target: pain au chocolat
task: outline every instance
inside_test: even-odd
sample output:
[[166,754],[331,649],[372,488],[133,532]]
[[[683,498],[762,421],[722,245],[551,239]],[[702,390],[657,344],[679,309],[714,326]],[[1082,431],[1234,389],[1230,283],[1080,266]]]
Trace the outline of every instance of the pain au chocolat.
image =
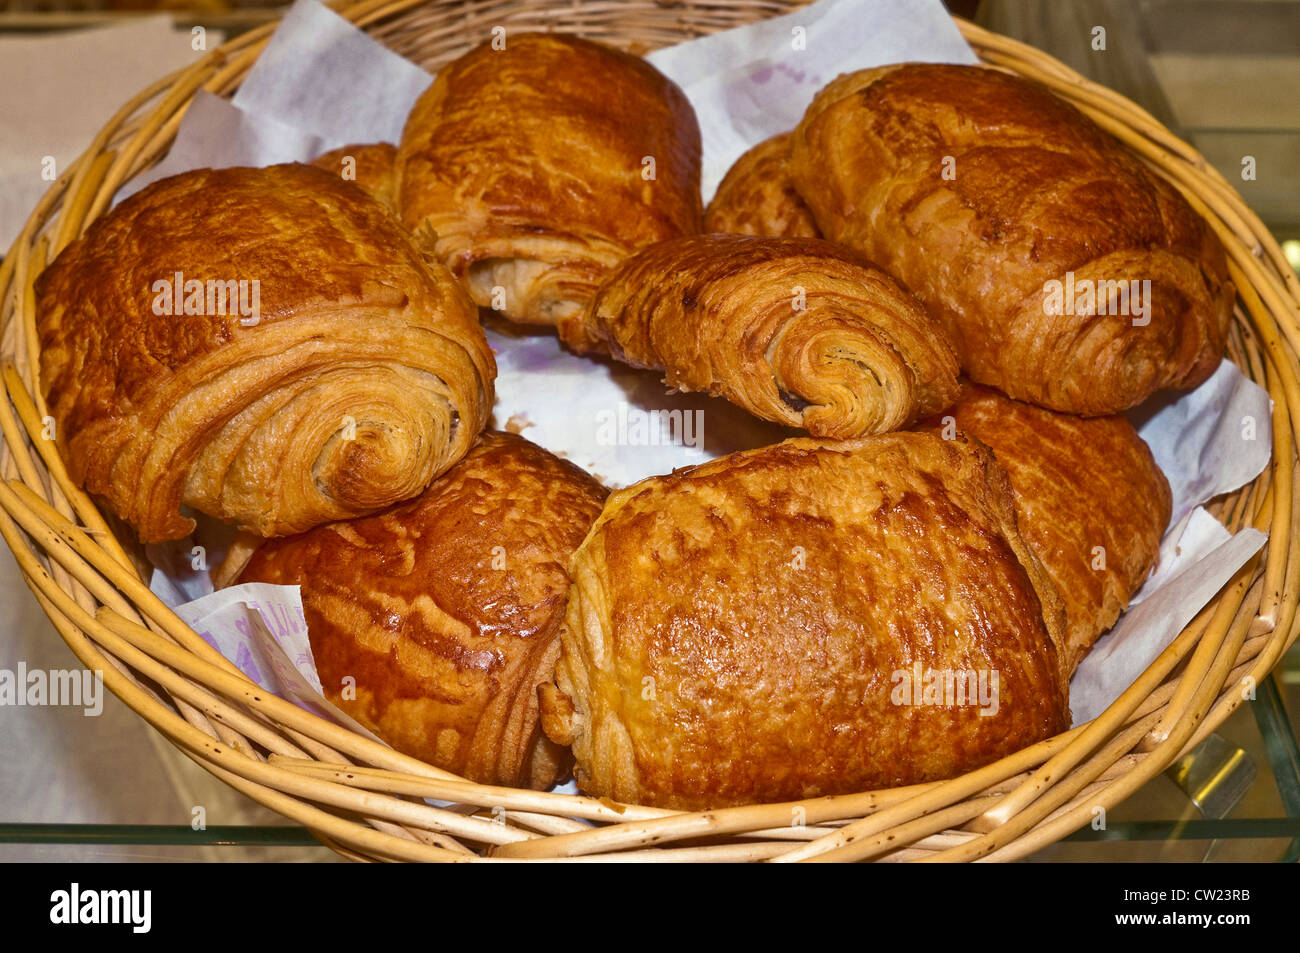
[[846,250],[816,239],[711,234],[658,243],[626,260],[611,271],[582,315],[559,323],[560,338],[576,350],[607,353],[634,366],[663,370],[668,387],[720,395],[763,419],[805,429],[819,437],[850,438],[899,428],[946,407],[958,395],[958,366],[945,330],[901,285]]
[[262,536],[282,535],[376,510],[414,496],[467,452],[486,421],[493,398],[495,365],[472,304],[443,267],[428,264],[395,219],[359,189],[318,168],[297,165],[189,171],[151,184],[99,219],[39,276],[36,291],[43,391],[71,477],[152,542],[186,536],[195,523],[180,511],[184,505]]
[[1037,83],[989,68],[916,63],[879,67],[840,76],[817,95],[794,134],[789,172],[826,238],[854,249],[898,278],[948,325],[968,376],[1016,398],[1063,412],[1099,416],[1130,408],[1161,388],[1189,388],[1207,379],[1222,357],[1234,297],[1222,248],[1212,230],[1176,190],[1087,117]]
[[1161,539],[1171,517],[1171,489],[1144,441],[1125,417],[1117,415],[1089,418],[1058,413],[1007,398],[993,389],[973,384],[941,419],[931,421],[929,429],[950,437],[961,430],[988,445],[1006,472],[1015,495],[1018,527],[1025,540],[1039,558],[1062,599],[1066,617],[1066,650],[1061,659],[1068,678],[1096,641],[1116,620],[1157,563]]
[[1011,488],[991,453],[977,442],[918,433],[895,433],[832,444],[801,437],[647,480],[614,493],[569,564],[572,583],[554,684],[542,688],[543,726],[553,741],[573,746],[578,784],[585,792],[626,802],[687,809],[798,799],[929,781],[960,774],[1057,733],[1069,725],[1066,688],[1058,660],[1063,616],[1052,584],[1016,529]]
[[787,133],[765,140],[744,153],[727,172],[705,211],[704,227],[706,232],[743,234],[768,237],[821,237],[812,213],[797,192],[789,172],[790,143],[791,135]]
[[385,208],[396,215],[396,180],[395,169],[396,147],[389,142],[347,145],[327,152],[313,159],[311,164],[336,174],[345,181],[352,181]]
[[551,681],[568,594],[567,561],[599,513],[605,492],[589,475],[518,436],[488,431],[471,451],[418,498],[372,516],[325,525],[302,535],[269,541],[258,549],[238,580],[300,586],[313,654],[326,696],[401,751],[479,783],[546,788],[568,771],[570,753],[541,735],[538,720],[538,684]]
[[502,50],[487,42],[444,67],[411,112],[401,139],[397,160],[400,213],[407,228],[434,232],[436,256],[465,284],[477,305],[493,308],[514,321],[550,325],[581,310],[605,273],[625,256],[648,244],[701,230],[700,137],[694,110],[680,89],[643,59],[589,41],[560,34],[511,34]]

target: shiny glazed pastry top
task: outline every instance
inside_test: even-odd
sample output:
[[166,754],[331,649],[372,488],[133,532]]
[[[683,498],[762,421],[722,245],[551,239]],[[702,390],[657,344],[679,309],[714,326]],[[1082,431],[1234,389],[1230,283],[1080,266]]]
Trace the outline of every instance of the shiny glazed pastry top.
[[1223,250],[1209,226],[1174,189],[1084,115],[1039,84],[989,68],[932,64],[901,64],[841,75],[817,95],[794,134],[790,173],[826,238],[851,247],[890,272],[921,298],[951,329],[964,369],[973,380],[996,387],[1013,398],[1081,415],[1105,415],[1135,406],[1159,388],[1192,388],[1211,374],[1222,356],[1234,297]]
[[340,176],[345,181],[352,181],[388,210],[396,214],[396,186],[395,167],[396,147],[389,143],[352,144],[324,153],[312,160],[311,164]]
[[184,537],[194,526],[180,511],[183,504],[265,537],[301,531],[331,520],[367,513],[416,495],[467,451],[484,425],[492,403],[495,365],[472,304],[442,266],[428,265],[396,220],[363,192],[318,168],[296,165],[191,171],[153,183],[100,218],[41,274],[36,287],[42,387],[71,477],[151,541]]
[[1066,615],[1066,650],[1061,659],[1068,678],[1099,637],[1111,627],[1157,564],[1162,536],[1170,520],[1172,499],[1169,483],[1156,464],[1149,448],[1126,418],[1118,415],[1090,418],[1062,414],[1010,399],[990,388],[974,385],[940,419],[929,422],[933,430],[950,436],[960,430],[988,445],[1007,474],[1015,495],[1018,530],[1041,561],[1061,597]]
[[[569,565],[572,585],[554,686],[543,686],[543,727],[554,741],[573,744],[578,784],[586,792],[628,802],[687,809],[798,799],[929,781],[959,774],[1060,732],[1069,724],[1066,687],[1058,661],[1063,616],[1052,584],[1016,530],[1011,489],[991,453],[975,442],[916,433],[896,433],[835,444],[800,438],[646,480],[614,493]],[[958,705],[957,683],[970,692]]]
[[546,788],[568,772],[569,752],[543,738],[538,723],[538,684],[551,679],[568,592],[567,561],[600,511],[605,490],[583,471],[516,435],[487,432],[467,456],[414,500],[369,517],[326,525],[301,535],[269,541],[259,548],[238,581],[300,586],[313,654],[326,696],[401,751],[479,783]]
[[512,34],[501,51],[487,42],[444,67],[409,115],[397,157],[400,213],[408,228],[436,233],[436,254],[464,284],[478,305],[493,308],[515,321],[549,325],[580,310],[606,271],[629,253],[655,242],[701,230],[700,137],[694,110],[680,89],[643,59],[589,41],[560,34]]
[[788,133],[767,139],[745,152],[726,173],[705,213],[704,227],[706,232],[742,234],[771,237],[821,237],[813,215],[796,190],[788,169],[791,137]]

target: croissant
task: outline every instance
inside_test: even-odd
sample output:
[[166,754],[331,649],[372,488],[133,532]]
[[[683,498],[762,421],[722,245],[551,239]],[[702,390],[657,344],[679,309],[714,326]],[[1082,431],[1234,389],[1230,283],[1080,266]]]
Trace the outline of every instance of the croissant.
[[395,167],[396,147],[389,143],[382,142],[366,144],[352,144],[325,153],[313,159],[310,164],[335,173],[346,181],[352,181],[388,210],[396,214],[396,184]]
[[98,220],[39,276],[36,289],[43,390],[70,475],[150,542],[184,537],[195,523],[179,512],[182,504],[265,537],[299,532],[324,522],[368,513],[416,495],[467,451],[486,421],[493,398],[494,362],[471,302],[441,266],[429,267],[395,219],[364,193],[321,169],[296,165],[192,171],[153,183]]
[[1052,584],[1016,530],[1011,489],[989,451],[971,440],[895,432],[836,444],[798,438],[650,479],[611,494],[599,518],[569,563],[572,582],[554,683],[541,686],[543,729],[554,742],[573,745],[577,783],[587,793],[627,802],[689,810],[832,795],[941,779],[975,768],[1064,730],[1069,722],[1065,683],[1057,661],[1063,616]]
[[908,293],[882,272],[859,262],[851,253],[819,240],[707,234],[655,244],[622,263],[604,280],[582,318],[560,322],[560,337],[577,351],[605,351],[633,366],[663,370],[671,388],[719,394],[763,419],[803,428],[820,437],[847,438],[896,429],[947,406],[958,394],[958,367],[945,332]]
[[742,155],[726,173],[705,212],[704,231],[775,237],[820,237],[815,220],[795,188],[788,169],[791,136],[787,133],[765,140]]
[[966,374],[1017,399],[1081,415],[1105,415],[1135,406],[1159,388],[1191,388],[1209,377],[1222,356],[1234,297],[1223,250],[1210,228],[1179,194],[1080,112],[1032,81],[987,68],[930,64],[904,64],[845,74],[818,93],[795,133],[789,170],[826,238],[847,245],[883,267],[916,293],[950,329]]
[[606,272],[634,250],[658,241],[701,230],[700,135],[695,113],[681,89],[640,58],[571,36],[550,34],[511,35],[504,50],[485,43],[445,67],[410,113],[398,150],[397,163],[400,214],[408,229],[436,232],[435,253],[466,286],[477,305],[493,308],[514,321],[549,325],[580,310]]
[[538,684],[551,681],[568,591],[567,561],[600,511],[605,492],[590,476],[518,436],[488,431],[470,452],[420,496],[376,515],[322,526],[302,535],[265,542],[255,553],[239,580],[300,586],[313,655],[326,696],[399,750],[479,783],[547,788],[567,772],[572,761],[567,750],[549,741],[539,730]]
[[1111,627],[1157,563],[1161,539],[1171,517],[1172,492],[1146,444],[1123,415],[1087,418],[1061,414],[1010,399],[990,388],[971,386],[941,420],[930,421],[927,428],[948,437],[960,430],[990,446],[1013,487],[1019,531],[1040,560],[1061,597],[1066,615],[1066,649],[1061,658],[1067,678],[1101,635]]

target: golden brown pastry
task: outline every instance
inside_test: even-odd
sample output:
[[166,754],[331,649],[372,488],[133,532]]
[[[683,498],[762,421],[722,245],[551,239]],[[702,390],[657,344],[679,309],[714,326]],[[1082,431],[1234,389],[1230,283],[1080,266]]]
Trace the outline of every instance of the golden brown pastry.
[[1234,294],[1222,249],[1212,231],[1175,190],[1084,115],[1037,83],[988,68],[906,63],[842,75],[818,94],[795,133],[790,173],[825,237],[853,248],[897,277],[948,324],[968,376],[1017,398],[1065,412],[1099,416],[1132,407],[1163,387],[1189,388],[1208,378],[1222,357]]
[[717,234],[682,238],[654,245],[624,262],[607,277],[583,316],[559,324],[560,337],[577,351],[607,352],[633,366],[663,370],[669,387],[720,395],[763,419],[802,428],[819,437],[848,438],[892,430],[948,406],[958,393],[958,367],[944,329],[896,282],[843,249],[815,239],[789,239]]
[[949,437],[961,430],[988,445],[1006,472],[1015,493],[1018,528],[1047,571],[1064,603],[1067,649],[1061,658],[1068,678],[1099,637],[1113,625],[1157,563],[1161,539],[1171,517],[1171,490],[1145,442],[1123,416],[1084,418],[1058,413],[1009,399],[991,388],[971,386],[957,403],[927,428]]
[[537,685],[551,680],[568,592],[567,560],[600,511],[605,490],[584,472],[522,438],[488,431],[470,453],[419,497],[377,515],[323,526],[299,536],[270,541],[259,548],[239,580],[300,586],[312,650],[326,696],[397,749],[479,783],[547,788],[569,770],[570,754],[540,734]]
[[334,173],[347,181],[352,181],[369,194],[388,210],[396,215],[396,186],[394,165],[397,148],[388,142],[365,144],[352,144],[325,153],[312,160],[311,164]]
[[606,271],[631,252],[650,243],[701,230],[700,137],[694,110],[679,88],[644,60],[576,37],[556,34],[511,34],[503,51],[486,43],[443,68],[408,118],[397,156],[400,214],[408,228],[436,231],[436,254],[468,288],[475,302],[516,321],[549,325],[580,310]]
[[542,687],[543,728],[554,741],[573,744],[578,783],[586,792],[628,802],[689,809],[814,797],[941,779],[975,768],[1063,730],[1070,720],[1057,654],[1063,616],[1051,583],[1016,530],[1011,490],[990,452],[974,441],[900,432],[836,444],[801,438],[729,456],[616,491],[570,563],[571,588],[555,685]]
[[707,232],[742,234],[773,237],[820,237],[814,217],[794,187],[788,169],[790,138],[788,133],[770,138],[747,151],[728,170],[705,212],[704,227]]
[[136,528],[144,542],[184,537],[194,524],[179,512],[183,504],[265,537],[302,531],[327,521],[368,513],[416,495],[467,451],[486,421],[493,398],[494,362],[471,302],[441,266],[428,266],[395,219],[362,192],[318,168],[298,165],[190,171],[152,184],[101,217],[41,275],[36,286],[42,384],[71,477]]

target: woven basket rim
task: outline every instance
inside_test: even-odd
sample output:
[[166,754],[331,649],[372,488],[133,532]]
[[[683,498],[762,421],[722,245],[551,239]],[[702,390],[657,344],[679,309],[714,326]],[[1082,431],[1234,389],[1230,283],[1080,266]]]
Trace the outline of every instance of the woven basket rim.
[[[279,21],[242,34],[192,66],[160,80],[125,104],[43,197],[0,267],[0,350],[9,400],[0,400],[0,529],[38,601],[82,664],[104,672],[105,685],[184,753],[232,787],[309,828],[327,846],[352,859],[461,860],[579,856],[660,861],[858,859],[1014,860],[1052,843],[1091,821],[1097,807],[1109,810],[1217,728],[1247,697],[1246,688],[1268,674],[1294,640],[1300,555],[1284,544],[1300,536],[1292,420],[1300,413],[1300,284],[1270,233],[1222,175],[1148,113],[1034,48],[956,20],[983,63],[1042,81],[1113,134],[1181,191],[1223,239],[1239,298],[1228,356],[1273,397],[1273,459],[1261,477],[1209,507],[1233,532],[1250,524],[1269,531],[1268,542],[1127,691],[1097,719],[952,780],[829,798],[699,812],[676,812],[587,797],[477,785],[379,745],[258,689],[151,594],[129,552],[92,501],[73,484],[43,431],[44,403],[34,380],[34,277],[107,206],[120,184],[151,166],[166,151],[196,90],[231,96]],[[490,0],[466,6],[451,0],[339,0],[329,5],[382,42],[428,66],[461,53],[494,22],[571,32],[646,49],[797,9],[803,0],[719,0],[704,6],[637,0],[615,6],[598,0]],[[473,806],[477,815],[431,807],[424,797]]]

